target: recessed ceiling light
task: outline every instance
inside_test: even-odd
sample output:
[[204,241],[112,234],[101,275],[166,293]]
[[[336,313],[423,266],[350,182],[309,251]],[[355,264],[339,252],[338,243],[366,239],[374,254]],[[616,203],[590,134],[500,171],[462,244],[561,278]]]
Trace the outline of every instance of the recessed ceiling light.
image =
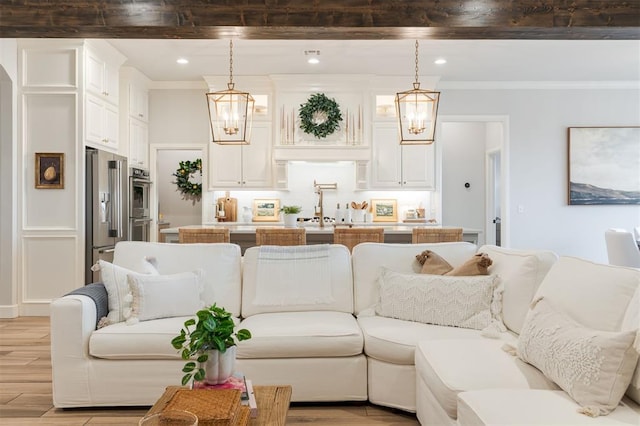
[[184,58],[179,58],[175,61],[179,64],[187,64],[189,63],[188,59]]
[[438,65],[442,65],[447,63],[446,59],[442,58],[439,58],[434,61],[434,63]]
[[321,61],[319,59],[320,51],[318,50],[305,50],[304,53],[308,58],[307,61],[310,64],[317,64]]

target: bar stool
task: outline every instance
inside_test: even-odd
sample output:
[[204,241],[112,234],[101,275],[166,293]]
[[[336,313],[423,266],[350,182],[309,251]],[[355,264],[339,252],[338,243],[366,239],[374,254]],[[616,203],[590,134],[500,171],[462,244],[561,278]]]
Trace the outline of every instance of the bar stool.
[[364,242],[371,242],[384,243],[384,229],[382,228],[369,227],[355,228],[347,228],[335,227],[333,239],[334,244],[341,244],[346,246],[349,249],[350,253],[355,245]]
[[412,229],[412,243],[425,243],[448,242],[454,242],[463,241],[463,228],[440,228],[419,227]]
[[229,228],[178,228],[179,236],[179,243],[230,243],[230,232]]
[[277,245],[281,246],[306,245],[306,230],[303,228],[274,228],[256,227],[256,245]]

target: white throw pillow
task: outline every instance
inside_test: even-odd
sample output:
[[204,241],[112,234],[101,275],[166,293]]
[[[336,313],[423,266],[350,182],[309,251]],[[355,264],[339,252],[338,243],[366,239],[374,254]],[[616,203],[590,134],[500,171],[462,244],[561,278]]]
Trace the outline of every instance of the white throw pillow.
[[380,298],[375,310],[377,315],[398,319],[447,326],[453,326],[476,329],[485,329],[491,324],[494,317],[491,312],[500,312],[500,307],[492,308],[492,302],[499,280],[498,276],[448,276],[417,274],[404,274],[392,271],[384,267],[379,278]]
[[131,300],[129,287],[127,281],[127,275],[158,275],[158,271],[147,258],[141,259],[141,269],[142,273],[138,273],[102,260],[97,261],[102,283],[104,284],[108,297],[109,312],[107,316],[107,320],[108,324],[113,324],[125,321],[125,313],[129,313]]
[[617,407],[629,384],[639,355],[633,346],[637,331],[602,331],[583,327],[561,312],[555,310],[553,305],[546,298],[541,298],[534,302],[535,306],[529,311],[519,337],[517,353],[520,358],[536,367],[565,391],[582,407],[579,412],[595,417],[607,414]]
[[202,288],[202,270],[168,275],[145,276],[130,274],[127,278],[132,297],[130,315],[126,317],[126,323],[131,325],[141,321],[163,318],[195,315],[197,311],[204,307],[204,303],[201,298]]

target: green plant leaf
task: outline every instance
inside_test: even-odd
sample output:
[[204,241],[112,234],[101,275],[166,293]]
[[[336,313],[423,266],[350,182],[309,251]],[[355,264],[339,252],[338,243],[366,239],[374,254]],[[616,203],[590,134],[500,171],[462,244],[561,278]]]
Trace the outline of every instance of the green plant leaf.
[[237,331],[236,335],[239,341],[242,341],[250,339],[252,336],[249,330],[245,329],[241,329]]
[[185,364],[182,370],[182,372],[187,373],[192,372],[196,367],[196,363],[194,362],[189,362]]
[[189,382],[191,379],[192,375],[191,374],[187,374],[182,377],[182,381],[181,382],[182,386],[186,386]]
[[201,368],[194,374],[194,380],[199,381],[203,380],[205,377],[205,370]]
[[206,362],[208,359],[208,355],[206,352],[202,354],[197,358],[197,362],[202,363]]

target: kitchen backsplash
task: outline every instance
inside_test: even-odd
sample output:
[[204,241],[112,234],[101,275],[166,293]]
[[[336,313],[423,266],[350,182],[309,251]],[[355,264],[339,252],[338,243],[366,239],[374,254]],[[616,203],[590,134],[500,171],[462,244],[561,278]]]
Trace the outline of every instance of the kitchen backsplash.
[[[350,202],[361,203],[365,201],[371,204],[371,199],[392,199],[397,201],[398,213],[398,221],[402,221],[406,216],[407,211],[424,207],[426,219],[435,219],[439,221],[440,215],[438,208],[438,194],[430,191],[369,191],[355,190],[355,165],[352,161],[323,163],[319,162],[290,162],[288,173],[288,191],[239,191],[230,191],[230,197],[237,199],[238,221],[242,221],[243,207],[253,208],[253,199],[279,199],[281,205],[297,205],[302,207],[301,217],[313,217],[318,201],[318,196],[314,191],[314,181],[320,184],[337,184],[337,189],[328,189],[323,191],[324,203],[324,216],[333,217],[338,203],[343,210]],[[212,222],[215,216],[215,201],[225,196],[225,191],[216,191],[203,193],[203,222]]]

